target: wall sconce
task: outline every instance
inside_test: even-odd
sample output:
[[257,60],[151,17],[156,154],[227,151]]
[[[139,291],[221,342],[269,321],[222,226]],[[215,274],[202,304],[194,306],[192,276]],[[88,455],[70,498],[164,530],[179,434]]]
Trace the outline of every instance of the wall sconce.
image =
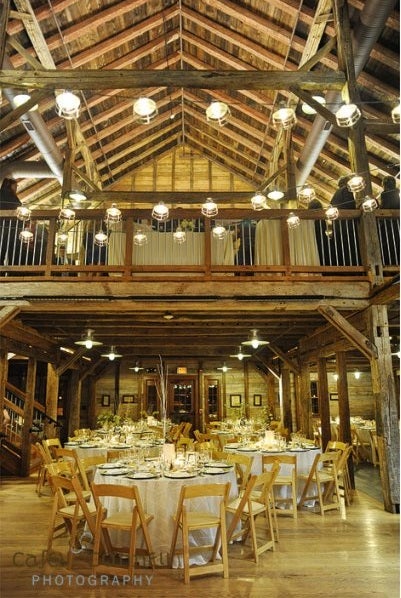
[[94,339],[94,334],[93,336],[94,330],[89,328],[88,328],[86,332],[86,333],[81,340],[75,342],[74,344],[85,347],[88,349],[90,349],[95,346],[99,346],[103,344],[102,343]]
[[361,113],[358,107],[354,104],[345,104],[335,113],[337,124],[338,126],[344,128],[348,127],[352,127],[361,117]]
[[116,350],[115,346],[111,346],[110,350],[108,354],[104,354],[100,355],[103,357],[107,357],[110,361],[114,361],[117,357],[118,358],[122,357],[122,355],[117,353]]
[[300,225],[300,219],[297,215],[292,212],[291,211],[287,219],[287,224],[289,229],[295,229],[299,227]]
[[238,350],[237,354],[231,355],[230,356],[230,357],[237,358],[241,361],[245,358],[247,357],[251,357],[251,355],[243,352],[241,346],[238,349]]
[[205,202],[202,205],[201,209],[201,213],[205,216],[210,218],[216,216],[218,213],[218,207],[216,203],[211,199],[213,198],[207,198]]
[[141,97],[133,103],[133,109],[134,115],[136,120],[142,124],[148,124],[157,116],[158,112],[157,106],[155,102],[151,99],[146,97]]
[[176,230],[173,234],[173,241],[178,244],[182,244],[185,243],[186,239],[186,233],[179,225]]
[[106,232],[101,228],[95,235],[94,238],[94,242],[97,246],[102,247],[107,245],[108,243],[108,236]]
[[267,197],[271,200],[276,201],[280,201],[284,196],[284,192],[283,192],[275,187],[274,187],[267,193]]
[[[305,114],[310,115],[314,115],[317,113],[315,109],[311,106],[305,102],[304,102],[301,107],[302,111]],[[317,102],[322,105],[326,105],[326,99],[322,96],[313,95],[312,98]]]
[[169,216],[169,208],[161,201],[153,207],[152,214],[151,213],[152,218],[153,218],[158,221],[164,221],[168,220]]
[[16,210],[16,218],[22,221],[26,221],[30,219],[31,215],[31,210],[27,207],[23,205],[20,205]]
[[361,191],[365,188],[365,182],[364,178],[360,175],[356,174],[352,174],[347,183],[347,186],[350,191],[354,193]]
[[307,203],[311,202],[316,196],[316,194],[315,190],[312,185],[306,184],[301,187],[298,193],[298,198],[300,201],[304,201]]
[[113,203],[111,207],[106,210],[106,212],[105,221],[110,224],[121,222],[122,216],[121,212],[115,203]]
[[400,123],[400,102],[398,105],[393,108],[391,112],[391,116],[393,123],[398,124]]
[[79,117],[80,107],[80,98],[76,95],[68,91],[64,91],[56,95],[56,111],[58,115],[68,120],[74,119]]
[[266,345],[269,344],[269,341],[265,341],[258,338],[256,329],[252,329],[251,332],[251,338],[241,343],[243,345],[247,346],[251,346],[255,349],[256,349],[260,346]]
[[[31,95],[23,93],[20,93],[15,95],[12,99],[12,103],[15,108],[18,108],[31,99]],[[31,112],[38,109],[38,105],[36,104],[27,111]]]
[[325,218],[330,221],[336,220],[339,216],[339,211],[337,207],[333,206],[330,205],[325,211]]
[[146,244],[148,241],[147,234],[140,229],[138,229],[135,234],[133,238],[134,244],[138,246],[142,246]]
[[272,119],[273,121],[273,125],[277,127],[281,127],[284,129],[290,129],[294,125],[295,125],[297,121],[294,109],[289,107],[282,107],[273,113]]
[[206,109],[206,121],[214,124],[218,124],[220,126],[224,126],[228,121],[231,115],[231,111],[226,103],[218,101],[212,101]]
[[363,201],[362,204],[362,210],[365,212],[371,212],[375,210],[378,206],[376,199],[372,197],[368,196],[366,196]]
[[256,211],[260,211],[267,207],[266,205],[267,197],[261,193],[256,193],[251,199],[251,203],[254,210]]
[[223,239],[226,237],[227,233],[227,231],[223,225],[219,225],[217,224],[213,227],[212,232],[212,234],[214,238],[219,239]]

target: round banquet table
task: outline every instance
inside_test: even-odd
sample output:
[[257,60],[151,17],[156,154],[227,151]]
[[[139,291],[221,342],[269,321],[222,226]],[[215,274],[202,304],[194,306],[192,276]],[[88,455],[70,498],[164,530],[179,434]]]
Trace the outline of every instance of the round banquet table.
[[[230,495],[230,500],[238,496],[238,490],[235,471],[233,469],[221,474],[205,474],[187,478],[174,478],[160,477],[148,479],[131,479],[124,476],[104,475],[98,467],[95,474],[94,484],[103,484],[134,485],[138,487],[143,507],[146,513],[155,516],[148,526],[153,550],[156,556],[156,563],[160,566],[167,566],[168,558],[173,532],[173,515],[175,515],[182,485],[189,485],[231,482]],[[206,543],[213,544],[215,531],[205,529],[191,534],[190,546],[195,546]],[[197,500],[197,508],[219,514],[218,499],[206,497]],[[128,508],[125,501],[112,497],[104,499],[104,505],[110,513]],[[201,553],[196,553],[190,556],[190,564],[196,564],[201,565],[207,563],[207,557]],[[182,557],[179,555],[174,558],[173,568],[183,567]],[[138,541],[143,539],[138,536]]]

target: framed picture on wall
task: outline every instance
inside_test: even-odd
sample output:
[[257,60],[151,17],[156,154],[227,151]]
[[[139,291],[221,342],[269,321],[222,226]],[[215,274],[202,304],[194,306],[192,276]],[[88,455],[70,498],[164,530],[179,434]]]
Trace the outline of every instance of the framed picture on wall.
[[330,400],[333,401],[338,401],[338,393],[330,393]]
[[109,407],[111,403],[110,396],[110,395],[103,394],[101,399],[101,403],[103,407]]
[[127,395],[127,394],[122,396],[122,400],[121,402],[125,404],[130,403],[134,403],[134,395]]
[[230,407],[240,407],[241,405],[242,400],[241,399],[241,395],[239,394],[231,394],[230,397]]
[[261,406],[262,404],[262,395],[260,394],[254,394],[253,397],[253,405],[256,406]]

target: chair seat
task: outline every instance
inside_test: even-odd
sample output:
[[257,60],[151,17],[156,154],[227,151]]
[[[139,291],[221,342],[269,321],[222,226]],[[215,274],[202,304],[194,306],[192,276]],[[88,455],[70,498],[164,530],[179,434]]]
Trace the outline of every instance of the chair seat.
[[[76,505],[74,504],[63,508],[60,508],[58,511],[59,515],[64,517],[64,516],[69,518],[76,517],[84,517],[84,514],[80,506],[76,511]],[[94,515],[96,514],[96,508],[94,504],[89,504],[88,507],[89,514]]]
[[[102,522],[102,526],[122,528],[131,529],[132,523],[132,512],[116,512],[106,517]],[[145,513],[144,514],[145,523],[149,523],[154,517]],[[138,520],[136,528],[140,528],[140,523]]]
[[[77,498],[75,493],[74,492],[70,492],[65,494],[65,500],[68,502],[75,502]],[[91,499],[92,495],[90,491],[83,490],[82,493],[83,498],[87,501]]]
[[293,480],[292,476],[277,476],[275,480],[274,485],[287,485],[291,484]]
[[187,520],[188,526],[192,529],[210,527],[214,527],[220,525],[220,516],[215,516],[209,512],[187,512]]
[[[251,503],[251,512],[255,515],[259,514],[265,511],[265,505],[255,501],[251,499],[250,505]],[[226,510],[231,512],[235,512],[239,506],[241,501],[241,497],[239,497],[227,505]],[[243,506],[243,512],[249,515],[250,512],[248,503]]]

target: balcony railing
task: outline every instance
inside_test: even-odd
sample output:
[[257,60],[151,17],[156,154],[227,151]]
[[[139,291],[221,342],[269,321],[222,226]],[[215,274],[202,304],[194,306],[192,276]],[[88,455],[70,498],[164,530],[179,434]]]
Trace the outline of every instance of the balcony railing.
[[[140,220],[129,210],[123,213],[123,221],[107,226],[99,210],[79,210],[73,222],[60,222],[58,211],[34,211],[30,223],[23,223],[17,220],[13,212],[1,212],[0,217],[0,243],[1,275],[9,277],[61,278],[98,280],[102,275],[126,280],[156,277],[169,279],[184,276],[188,279],[207,279],[230,276],[251,275],[266,279],[280,275],[289,277],[328,275],[342,279],[348,276],[366,277],[369,265],[362,259],[365,254],[361,232],[361,215],[359,211],[346,211],[329,226],[322,215],[306,210],[296,211],[301,220],[299,228],[291,229],[287,226],[288,210],[271,210],[255,217],[211,220],[207,219],[175,218],[165,223]],[[375,218],[383,268],[389,274],[399,271],[399,244],[400,234],[399,211],[378,211],[373,214]],[[173,235],[179,225],[187,235],[184,243],[177,243]],[[32,231],[32,239],[28,244],[20,241],[20,233],[25,227]],[[214,238],[213,229],[215,224],[224,226],[226,233],[222,238]],[[96,234],[101,230],[107,235],[104,246],[96,245]],[[137,246],[136,236],[139,231],[146,235],[147,243]]]

